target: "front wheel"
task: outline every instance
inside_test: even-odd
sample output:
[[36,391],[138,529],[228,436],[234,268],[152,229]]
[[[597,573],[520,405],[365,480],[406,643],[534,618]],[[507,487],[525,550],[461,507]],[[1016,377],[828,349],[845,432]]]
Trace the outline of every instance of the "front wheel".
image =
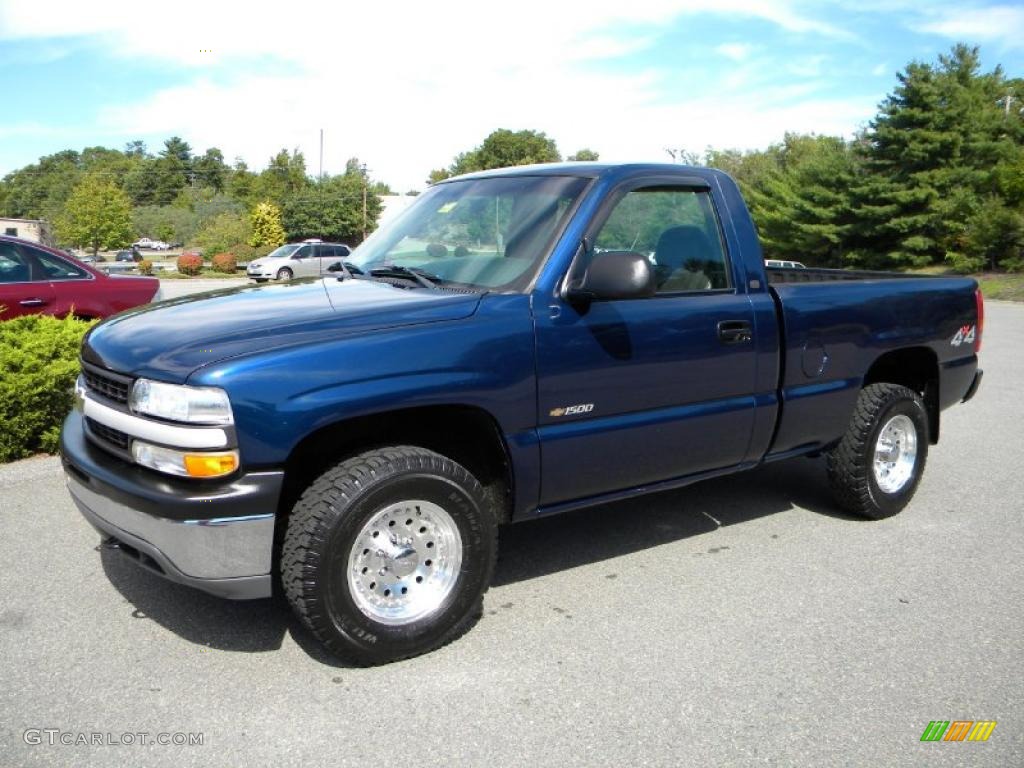
[[289,281],[293,278],[293,273],[291,269],[287,268],[283,268],[278,271],[277,276],[277,280],[282,281]]
[[904,386],[881,383],[867,386],[860,393],[851,423],[841,442],[827,454],[828,475],[836,500],[847,511],[873,519],[880,519],[897,514],[908,504],[915,492],[924,470],[929,444],[928,420],[923,402],[919,394]]
[[495,517],[477,480],[462,466],[441,455],[422,448],[403,446],[371,451],[342,462],[319,477],[304,492],[294,508],[284,539],[281,567],[284,591],[301,621],[336,655],[360,665],[374,665],[421,654],[453,641],[467,630],[481,614],[483,596],[491,580],[497,548]]

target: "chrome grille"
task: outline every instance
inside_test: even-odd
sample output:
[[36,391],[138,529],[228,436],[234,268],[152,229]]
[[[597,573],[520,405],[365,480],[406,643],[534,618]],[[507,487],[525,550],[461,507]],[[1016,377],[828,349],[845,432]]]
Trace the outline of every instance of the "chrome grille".
[[109,372],[83,363],[82,368],[82,374],[88,389],[112,401],[123,404],[127,403],[132,383],[130,378]]

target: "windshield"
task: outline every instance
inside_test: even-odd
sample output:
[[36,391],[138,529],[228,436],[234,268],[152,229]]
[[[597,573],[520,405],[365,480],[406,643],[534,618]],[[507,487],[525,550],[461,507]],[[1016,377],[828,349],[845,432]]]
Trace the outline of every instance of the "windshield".
[[279,258],[288,257],[298,249],[303,244],[287,244],[279,247],[267,255],[265,258]]
[[364,272],[391,267],[419,268],[432,278],[489,289],[512,287],[521,278],[532,274],[546,254],[554,236],[561,230],[568,212],[587,184],[587,179],[557,176],[514,176],[450,182],[436,186],[427,191],[400,217],[377,231],[352,253],[347,262]]

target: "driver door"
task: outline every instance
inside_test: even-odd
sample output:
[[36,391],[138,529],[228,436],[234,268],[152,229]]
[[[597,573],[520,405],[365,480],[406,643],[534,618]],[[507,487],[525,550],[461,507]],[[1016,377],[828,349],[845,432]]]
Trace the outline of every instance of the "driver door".
[[[658,483],[739,464],[744,459],[751,436],[755,406],[756,349],[753,334],[753,311],[746,295],[739,292],[709,190],[650,185],[628,190],[603,222],[597,222],[593,242],[597,250],[627,250],[647,255],[657,280],[657,294],[648,298],[596,301],[582,308],[558,298],[535,314],[542,477],[541,506]],[[745,328],[746,333],[728,333],[730,328]]]
[[291,267],[295,277],[319,276],[320,272],[319,260],[316,256],[315,250],[316,246],[309,244],[305,244],[294,253],[291,257]]

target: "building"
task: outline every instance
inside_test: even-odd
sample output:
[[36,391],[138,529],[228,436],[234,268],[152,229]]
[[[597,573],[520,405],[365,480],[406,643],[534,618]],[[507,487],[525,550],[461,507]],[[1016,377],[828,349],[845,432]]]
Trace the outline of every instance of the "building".
[[0,233],[9,236],[16,237],[40,243],[47,246],[55,246],[50,224],[43,220],[8,218],[0,218]]

